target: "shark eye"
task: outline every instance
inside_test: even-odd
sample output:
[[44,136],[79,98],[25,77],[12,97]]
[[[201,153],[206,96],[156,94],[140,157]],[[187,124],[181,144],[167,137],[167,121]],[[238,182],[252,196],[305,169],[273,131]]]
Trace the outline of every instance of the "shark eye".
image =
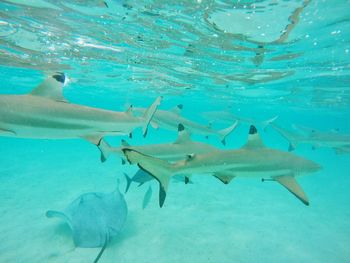
[[55,79],[59,82],[63,84],[65,84],[66,78],[65,74],[60,72],[58,72],[52,76],[54,79]]

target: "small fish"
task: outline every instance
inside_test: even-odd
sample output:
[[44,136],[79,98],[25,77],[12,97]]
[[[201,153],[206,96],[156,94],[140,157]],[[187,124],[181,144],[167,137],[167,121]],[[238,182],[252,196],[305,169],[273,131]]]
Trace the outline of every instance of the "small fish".
[[148,205],[152,196],[152,188],[150,185],[144,196],[142,207],[144,210]]
[[[138,183],[139,185],[137,186],[140,186],[147,182],[156,179],[146,171],[139,169],[131,179],[125,172],[124,174],[127,183],[126,186],[125,193],[127,193],[129,189],[132,182]],[[180,175],[176,175],[171,179],[173,179],[179,182],[183,182],[193,184],[193,182],[192,181],[188,179],[188,182],[187,180],[184,176]]]
[[127,193],[129,189],[132,182],[139,183],[138,187],[139,186],[140,186],[147,182],[152,180],[156,178],[153,177],[147,172],[141,169],[139,169],[131,179],[125,172],[124,175],[126,179],[127,184],[126,186],[125,193]]

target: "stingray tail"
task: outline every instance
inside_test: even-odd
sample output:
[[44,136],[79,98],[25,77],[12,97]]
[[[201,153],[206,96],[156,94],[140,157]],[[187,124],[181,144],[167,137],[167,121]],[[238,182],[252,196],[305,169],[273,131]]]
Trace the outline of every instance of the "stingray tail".
[[138,164],[139,167],[150,174],[152,176],[159,182],[159,204],[161,208],[164,203],[166,196],[170,178],[176,172],[173,167],[169,162],[156,158],[146,155],[134,150],[128,148],[124,148],[123,151],[128,160],[132,164]]
[[237,119],[232,125],[226,128],[219,131],[218,132],[221,142],[225,145],[226,145],[226,137],[232,133],[234,131],[238,124],[238,123]]
[[104,244],[99,253],[95,259],[93,263],[98,263],[98,262],[107,246],[109,237],[107,236],[109,235],[106,235],[106,239]]
[[146,137],[147,133],[148,127],[153,117],[153,116],[157,109],[160,104],[162,97],[157,97],[156,99],[148,109],[147,109],[142,117],[144,120],[145,121],[143,127],[142,126],[143,132],[143,136]]

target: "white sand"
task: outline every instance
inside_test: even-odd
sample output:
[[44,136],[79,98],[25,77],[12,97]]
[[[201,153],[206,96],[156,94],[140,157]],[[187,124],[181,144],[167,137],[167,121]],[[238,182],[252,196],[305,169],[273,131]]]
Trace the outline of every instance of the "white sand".
[[[348,188],[350,180],[346,169],[350,156],[335,156],[332,151],[321,150],[312,152],[314,160],[323,162],[324,170],[316,174],[298,179],[311,200],[311,207],[305,206],[286,190],[273,182],[262,183],[258,180],[236,179],[229,185],[224,185],[214,178],[197,176],[193,178],[194,184],[186,185],[179,183],[171,183],[165,205],[161,210],[158,206],[158,187],[156,182],[152,182],[153,194],[150,204],[144,211],[141,207],[144,194],[148,186],[138,188],[134,185],[126,196],[129,209],[129,215],[122,235],[112,241],[100,259],[100,263],[107,262],[171,263],[180,262],[296,262],[350,262],[350,192]],[[82,193],[94,191],[107,192],[114,190],[117,177],[123,178],[120,189],[124,190],[125,182],[122,175],[122,171],[128,171],[131,176],[136,167],[122,166],[118,159],[112,158],[102,165],[99,161],[99,152],[95,147],[81,140],[61,141],[37,141],[0,138],[1,165],[0,170],[0,262],[92,262],[98,253],[99,249],[74,248],[69,228],[58,219],[47,219],[44,213],[49,209],[62,209]]]

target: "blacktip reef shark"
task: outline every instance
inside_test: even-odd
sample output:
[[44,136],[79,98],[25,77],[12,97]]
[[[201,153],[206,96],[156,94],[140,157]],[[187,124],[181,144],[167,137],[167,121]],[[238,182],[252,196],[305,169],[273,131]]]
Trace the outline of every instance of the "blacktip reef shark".
[[204,112],[201,114],[203,118],[207,119],[208,121],[212,121],[212,122],[216,121],[225,122],[231,122],[235,120],[236,120],[240,123],[245,123],[252,124],[256,126],[260,126],[264,130],[278,118],[278,116],[275,116],[269,119],[261,120],[254,119],[252,118],[239,116],[227,111],[211,111],[207,112]]
[[335,130],[327,132],[323,132],[310,128],[294,125],[293,126],[295,132],[290,131],[274,124],[270,127],[272,127],[286,139],[289,143],[289,151],[293,151],[297,146],[299,144],[311,144],[314,149],[322,147],[333,148],[337,154],[343,154],[350,153],[350,134],[342,134]]
[[34,89],[31,93],[23,95],[0,95],[0,135],[24,138],[59,139],[78,138],[84,138],[98,146],[103,136],[108,135],[125,135],[130,133],[136,127],[142,126],[144,136],[146,135],[148,126],[161,100],[159,96],[154,102],[144,113],[142,116],[136,117],[132,115],[130,111],[124,112],[118,112],[90,107],[67,102],[63,95],[63,88],[67,82],[67,76],[63,73],[55,73],[44,81]]
[[[190,133],[195,134],[203,135],[207,137],[212,135],[214,136],[218,136],[223,144],[226,145],[226,138],[236,127],[238,123],[234,123],[230,126],[221,130],[214,130],[210,125],[206,126],[196,122],[194,122],[181,116],[181,111],[184,105],[180,104],[170,110],[157,110],[152,118],[151,125],[155,128],[161,127],[161,128],[173,131],[176,131],[179,123],[183,124]],[[143,114],[146,109],[142,108],[136,108],[133,110],[139,114]]]
[[204,154],[194,154],[188,155],[187,159],[173,163],[146,155],[131,148],[124,148],[123,151],[128,160],[132,164],[137,164],[140,168],[145,170],[158,180],[159,184],[159,204],[161,208],[165,200],[170,178],[175,175],[180,174],[190,176],[195,173],[196,174],[213,175],[225,183],[228,183],[236,177],[250,177],[276,181],[282,185],[292,193],[306,205],[309,205],[309,201],[305,193],[295,179],[295,177],[306,173],[317,172],[321,167],[314,162],[297,156],[289,152],[285,152],[269,148],[264,145],[259,135],[255,126],[251,125],[247,142],[241,149],[233,150],[223,150],[211,152]]
[[[177,139],[173,142],[169,143],[156,144],[136,146],[132,146],[128,144],[125,140],[122,140],[122,147],[111,147],[105,140],[101,140],[100,146],[101,154],[101,160],[104,161],[112,154],[124,156],[123,152],[123,148],[127,148],[132,149],[157,158],[164,159],[168,161],[177,161],[186,158],[187,155],[195,153],[196,154],[206,153],[214,151],[218,151],[219,149],[208,144],[199,142],[192,141],[190,137],[191,133],[180,123],[178,126],[178,135]],[[236,123],[233,125],[237,125],[237,121]]]

